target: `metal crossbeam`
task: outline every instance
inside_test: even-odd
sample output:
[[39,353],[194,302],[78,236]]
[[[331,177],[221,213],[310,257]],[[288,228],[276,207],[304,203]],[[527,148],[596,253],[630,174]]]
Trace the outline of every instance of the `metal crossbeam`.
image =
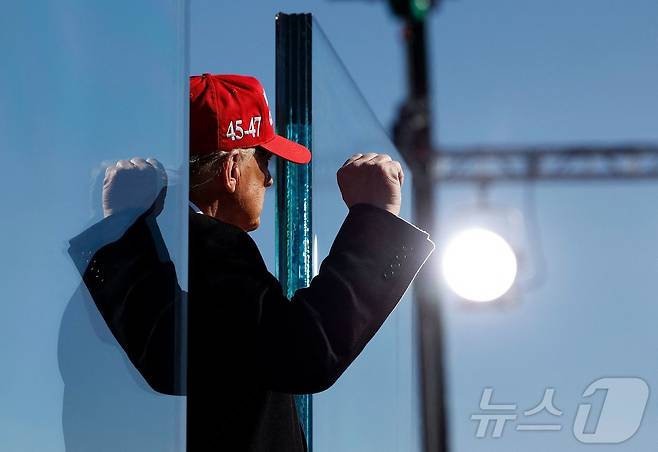
[[501,148],[475,148],[455,149],[433,153],[432,162],[432,178],[438,182],[465,182],[478,183],[526,181],[575,181],[612,180],[623,179],[627,180],[658,179],[658,144],[632,145],[617,146],[579,146],[555,148],[547,147],[535,147],[519,149]]

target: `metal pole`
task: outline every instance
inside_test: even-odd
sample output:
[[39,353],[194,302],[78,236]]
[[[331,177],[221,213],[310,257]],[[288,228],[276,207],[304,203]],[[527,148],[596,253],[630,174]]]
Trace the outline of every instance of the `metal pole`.
[[[429,92],[425,21],[407,17],[405,25],[405,41],[407,58],[409,95],[401,110],[394,134],[398,146],[413,174],[413,218],[416,225],[432,233],[436,232],[435,211],[436,207],[435,196],[438,185],[432,174],[432,148],[430,100]],[[423,426],[423,451],[428,452],[446,452],[448,444],[444,396],[443,344],[437,277],[432,271],[436,268],[434,255],[426,264],[417,277],[414,284],[414,328],[416,335],[417,356],[419,365],[420,401]]]

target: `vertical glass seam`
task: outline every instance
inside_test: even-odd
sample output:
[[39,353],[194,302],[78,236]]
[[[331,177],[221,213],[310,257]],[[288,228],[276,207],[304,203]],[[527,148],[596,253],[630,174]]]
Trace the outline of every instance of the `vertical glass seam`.
[[[278,133],[311,149],[312,125],[311,103],[312,82],[311,78],[312,18],[311,14],[293,14],[289,15],[279,13],[276,20],[276,127]],[[299,165],[277,158],[276,249],[276,264],[278,276],[284,290],[288,297],[292,297],[296,289],[309,286],[312,275],[312,253],[311,164]],[[310,450],[312,447],[312,395],[298,395],[296,399],[297,410]]]

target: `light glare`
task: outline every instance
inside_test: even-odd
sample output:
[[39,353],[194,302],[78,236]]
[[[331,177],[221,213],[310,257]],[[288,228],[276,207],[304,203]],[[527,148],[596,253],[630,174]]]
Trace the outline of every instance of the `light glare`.
[[442,269],[444,277],[448,285],[456,294],[465,299],[480,302],[492,301],[504,295],[513,285],[517,272],[517,259],[510,245],[499,235],[491,231],[480,228],[473,228],[460,233],[451,240],[445,250],[442,261]]

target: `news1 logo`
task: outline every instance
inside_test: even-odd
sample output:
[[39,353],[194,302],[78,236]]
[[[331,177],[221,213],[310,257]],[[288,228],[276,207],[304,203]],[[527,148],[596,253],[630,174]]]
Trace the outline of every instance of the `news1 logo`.
[[592,398],[597,391],[605,391],[605,398],[594,431],[586,433],[586,427],[589,421],[592,408],[592,403],[581,403],[578,407],[573,427],[573,433],[576,439],[582,443],[595,444],[618,444],[631,438],[638,430],[642,422],[649,396],[649,388],[646,382],[639,378],[630,378],[603,378],[595,381],[586,388],[583,394],[583,398]]
[[[601,378],[589,384],[582,394],[583,400],[577,407],[572,428],[575,439],[584,444],[616,444],[624,442],[634,436],[640,428],[649,397],[649,387],[643,379],[634,377],[617,377],[615,378]],[[519,414],[516,403],[493,403],[493,388],[484,388],[479,406],[481,411],[471,415],[471,420],[476,421],[478,425],[475,434],[476,438],[485,438],[490,431],[490,438],[501,438],[508,424],[516,423],[515,430],[519,432],[559,432],[563,430],[561,419],[564,413],[556,403],[556,391],[553,387],[545,389],[543,396],[537,405]],[[593,409],[597,392],[604,395],[602,403],[596,403],[597,409]],[[544,420],[550,417],[552,422],[527,422],[543,416]]]

